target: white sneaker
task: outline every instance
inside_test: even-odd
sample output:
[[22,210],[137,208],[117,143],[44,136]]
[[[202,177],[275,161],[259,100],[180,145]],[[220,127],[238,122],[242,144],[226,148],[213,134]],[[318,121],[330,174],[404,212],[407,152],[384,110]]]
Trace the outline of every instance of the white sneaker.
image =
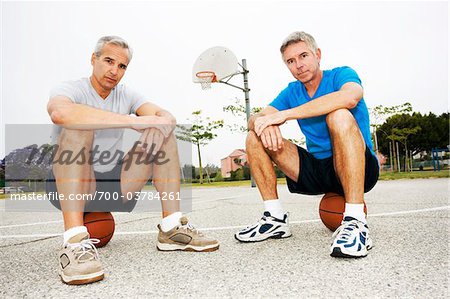
[[235,234],[235,238],[239,241],[244,242],[256,242],[263,241],[270,238],[286,238],[292,235],[289,228],[288,213],[285,213],[282,220],[274,217],[267,211],[265,211],[263,217],[254,225],[246,228],[240,231]]
[[367,256],[368,252],[372,247],[372,240],[369,236],[369,229],[367,225],[360,221],[352,217],[346,216],[343,220],[340,227],[333,233],[334,240],[331,246],[330,255],[334,257],[351,257],[349,258],[363,257]]
[[63,282],[67,284],[72,284],[76,285],[92,283],[104,279],[104,272],[103,267],[99,259],[97,250],[95,244],[99,243],[99,239],[90,239],[88,233],[80,233],[70,239],[68,243],[59,251],[59,273]]

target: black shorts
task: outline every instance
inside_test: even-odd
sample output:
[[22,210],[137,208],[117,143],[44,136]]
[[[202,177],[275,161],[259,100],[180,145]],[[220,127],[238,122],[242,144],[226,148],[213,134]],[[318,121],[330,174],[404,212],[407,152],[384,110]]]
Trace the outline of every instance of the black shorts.
[[[301,147],[297,146],[300,164],[299,178],[296,182],[286,176],[287,184],[290,192],[311,195],[323,194],[329,192],[344,194],[343,188],[339,180],[335,171],[332,156],[325,159],[318,159]],[[378,179],[379,173],[379,166],[377,158],[371,153],[370,149],[366,145],[365,158],[365,171],[364,192],[370,191],[375,185]]]
[[[96,188],[95,197],[91,200],[87,201],[84,211],[89,212],[97,211],[98,212],[131,212],[134,208],[137,202],[136,198],[138,195],[129,200],[124,196],[122,196],[121,187],[121,174],[122,164],[119,163],[110,171],[102,173],[103,172],[94,172],[96,183]],[[53,172],[51,169],[46,184],[46,193],[52,192],[57,195],[57,188]],[[59,200],[49,200],[53,205],[61,211],[61,208]]]

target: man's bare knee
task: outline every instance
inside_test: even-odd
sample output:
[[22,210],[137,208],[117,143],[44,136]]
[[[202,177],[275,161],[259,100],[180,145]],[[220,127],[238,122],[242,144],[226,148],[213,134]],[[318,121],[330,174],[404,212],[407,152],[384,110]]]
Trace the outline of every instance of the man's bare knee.
[[339,109],[329,113],[326,117],[326,122],[328,126],[329,129],[333,131],[343,132],[347,132],[353,128],[355,126],[356,122],[351,112],[347,109]]
[[271,159],[278,154],[282,152],[281,150],[277,151],[272,151],[264,147],[260,137],[258,137],[256,133],[253,131],[249,131],[247,135],[246,144],[246,150],[247,152],[251,151],[260,150],[264,150],[264,151]]
[[260,138],[257,135],[254,131],[249,131],[247,135],[246,142],[246,148],[248,149],[252,149],[256,146],[259,146],[261,142]]

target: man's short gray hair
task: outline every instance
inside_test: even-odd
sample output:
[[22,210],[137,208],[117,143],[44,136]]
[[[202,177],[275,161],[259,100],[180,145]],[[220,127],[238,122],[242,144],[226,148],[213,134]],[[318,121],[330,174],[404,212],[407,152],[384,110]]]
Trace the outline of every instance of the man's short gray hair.
[[302,31],[298,31],[291,33],[283,42],[280,48],[281,55],[282,54],[283,54],[287,47],[290,45],[300,42],[305,42],[309,49],[315,54],[318,48],[318,47],[315,40],[312,35]]
[[95,47],[94,54],[95,52],[96,57],[100,57],[102,53],[101,54],[103,47],[107,44],[113,44],[121,47],[128,50],[128,62],[130,62],[132,58],[133,52],[133,51],[126,41],[122,38],[117,36],[102,36],[98,41]]

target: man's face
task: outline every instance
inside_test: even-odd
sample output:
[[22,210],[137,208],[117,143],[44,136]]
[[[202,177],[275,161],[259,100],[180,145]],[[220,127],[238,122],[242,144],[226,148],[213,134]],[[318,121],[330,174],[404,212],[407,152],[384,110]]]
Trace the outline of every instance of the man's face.
[[320,69],[320,63],[321,53],[319,48],[315,54],[311,51],[305,42],[299,42],[294,44],[289,45],[285,50],[282,56],[285,63],[294,77],[298,80],[304,84],[310,81],[319,73]]
[[91,61],[93,68],[93,72],[92,76],[94,87],[98,87],[102,89],[102,91],[110,91],[118,84],[125,73],[128,63],[128,50],[116,45],[112,44],[106,44],[102,49],[100,57],[96,57],[95,54],[92,54]]

